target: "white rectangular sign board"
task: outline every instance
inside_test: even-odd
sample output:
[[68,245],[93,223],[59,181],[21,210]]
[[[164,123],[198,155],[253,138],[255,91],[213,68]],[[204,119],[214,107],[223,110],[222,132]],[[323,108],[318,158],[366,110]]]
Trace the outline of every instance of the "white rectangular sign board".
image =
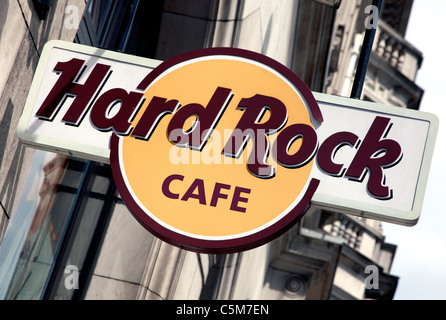
[[[315,127],[319,146],[311,176],[321,181],[312,199],[312,205],[331,210],[406,225],[415,225],[420,216],[438,124],[436,116],[428,113],[324,94],[313,93],[324,118],[323,126]],[[85,95],[91,105],[108,91],[118,88],[131,92],[139,92],[138,85],[161,61],[153,60],[60,41],[51,41],[44,47],[18,128],[18,136],[23,143],[38,148],[105,163],[109,162],[109,143],[111,131],[102,132],[93,125],[90,118],[91,108],[86,108],[80,113],[76,123],[63,121],[75,98],[75,94],[67,94],[62,98],[57,112],[38,117],[39,110],[63,73],[71,70],[67,62],[75,59],[85,67],[76,81],[74,92],[80,92],[91,85],[89,76],[99,63],[107,66],[105,81]],[[399,145],[398,154],[392,163],[379,163],[380,149],[386,142],[390,153],[393,145]],[[367,156],[366,146],[360,144],[365,141],[374,151]],[[362,164],[365,170],[360,176],[353,169],[359,170]],[[348,170],[354,161],[355,168]],[[384,190],[372,191],[384,186]]]
[[[313,168],[313,175],[320,178],[321,182],[316,193],[313,197],[313,203],[327,209],[368,217],[373,211],[373,217],[379,220],[407,225],[414,225],[420,216],[438,124],[436,116],[427,113],[368,102],[314,93],[324,116],[324,126],[317,130],[318,138],[322,141],[332,133],[347,130],[355,133],[360,139],[364,138],[377,115],[389,118],[392,125],[385,137],[397,142],[401,146],[402,156],[398,163],[383,169],[385,182],[389,189],[390,195],[385,199],[378,199],[369,195],[367,184],[369,177],[365,177],[363,181],[357,181],[344,177],[333,176],[322,173],[318,166]],[[356,149],[348,147],[340,148],[336,156],[336,163],[343,164],[347,168],[356,154]]]

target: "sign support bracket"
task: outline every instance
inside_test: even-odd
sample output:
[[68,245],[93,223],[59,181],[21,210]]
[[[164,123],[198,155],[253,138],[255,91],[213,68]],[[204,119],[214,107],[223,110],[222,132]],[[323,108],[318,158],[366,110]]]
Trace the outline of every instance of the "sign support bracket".
[[[369,62],[377,27],[372,26],[371,28],[367,28],[365,32],[363,43],[358,61],[357,69],[353,83],[351,94],[350,96],[351,98],[360,99],[362,91]],[[378,10],[378,20],[380,15],[382,6],[383,0],[373,0],[373,4]],[[376,26],[379,24],[376,22]]]

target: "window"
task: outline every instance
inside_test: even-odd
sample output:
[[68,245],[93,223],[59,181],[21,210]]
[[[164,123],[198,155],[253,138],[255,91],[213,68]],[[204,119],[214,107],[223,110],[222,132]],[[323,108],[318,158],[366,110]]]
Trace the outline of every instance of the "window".
[[87,5],[86,12],[83,18],[83,22],[76,37],[76,42],[95,46],[107,49],[119,51],[149,58],[155,58],[164,0],[153,0],[149,1],[133,0],[90,0]]
[[63,234],[63,227],[69,218],[71,213],[69,209],[75,201],[76,193],[81,181],[81,175],[85,162],[74,162],[68,163],[66,158],[61,156],[55,156],[45,152],[36,151],[25,186],[3,242],[0,253],[0,273],[2,281],[0,285],[0,299],[35,299],[41,296],[44,286],[44,282],[50,270],[52,262]]

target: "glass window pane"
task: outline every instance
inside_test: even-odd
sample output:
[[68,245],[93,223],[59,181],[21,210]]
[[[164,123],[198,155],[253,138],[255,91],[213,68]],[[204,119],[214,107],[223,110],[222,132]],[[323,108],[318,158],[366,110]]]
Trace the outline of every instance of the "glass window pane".
[[69,160],[64,156],[40,151],[36,151],[25,186],[20,198],[18,207],[13,215],[4,239],[0,248],[0,299],[39,299],[42,293],[56,253],[74,203],[85,165],[86,161]]
[[[92,240],[97,230],[97,226],[102,217],[108,216],[110,210],[110,206],[114,201],[115,191],[113,183],[111,179],[111,173],[108,165],[100,164],[95,164],[92,174],[87,192],[83,198],[77,217],[77,223],[73,232],[73,236],[66,250],[61,269],[57,271],[59,272],[55,285],[55,290],[51,297],[53,299],[72,299],[76,289],[84,289],[79,287],[80,274],[87,277],[89,271],[85,264],[90,248],[96,248]],[[76,270],[76,275],[70,270]]]

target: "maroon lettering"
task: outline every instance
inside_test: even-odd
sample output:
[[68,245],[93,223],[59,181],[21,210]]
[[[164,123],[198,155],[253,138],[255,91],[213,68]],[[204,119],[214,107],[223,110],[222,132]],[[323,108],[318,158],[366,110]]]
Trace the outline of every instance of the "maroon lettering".
[[172,199],[179,199],[179,194],[172,193],[170,190],[170,185],[173,180],[178,180],[183,181],[184,177],[184,176],[175,174],[170,176],[165,179],[162,185],[162,191],[165,196]]
[[344,164],[339,164],[334,162],[335,157],[338,150],[344,146],[356,147],[355,146],[360,139],[355,134],[348,132],[338,132],[327,138],[321,145],[317,153],[317,161],[319,166],[322,170],[330,175],[338,177],[343,176],[345,171]]
[[[190,199],[191,198],[198,199],[200,204],[205,205],[206,205],[206,199],[204,185],[204,181],[201,179],[195,179],[194,181],[189,188],[185,193],[181,199],[181,200],[186,201]],[[195,194],[194,192],[195,190],[199,191]]]
[[[179,181],[184,181],[184,175],[172,174],[163,181],[161,189],[163,194],[168,198],[176,200],[188,201],[191,199],[197,199],[200,205],[207,205],[205,185],[203,179],[195,179],[181,197],[181,193],[177,193],[171,190],[171,183],[176,180]],[[217,207],[220,199],[228,200],[228,198],[232,197],[229,210],[245,213],[247,209],[239,205],[241,203],[247,203],[249,199],[245,195],[251,193],[251,189],[235,186],[232,195],[230,191],[232,187],[233,186],[227,184],[216,182],[213,189],[210,204],[211,207]],[[222,193],[223,189],[229,191],[228,193]],[[185,188],[179,188],[180,190]]]
[[106,76],[109,72],[110,66],[97,63],[88,78],[83,85],[75,81],[80,78],[85,69],[79,72],[86,61],[79,59],[71,59],[70,61],[64,62],[58,62],[54,69],[54,71],[60,74],[58,80],[46,98],[36,114],[39,118],[52,121],[60,109],[67,97],[75,97],[70,107],[63,117],[63,121],[68,124],[75,125],[79,125],[88,110],[89,103],[92,99],[95,93],[100,91],[100,86],[105,83]]
[[[143,95],[142,93],[134,92],[127,93],[127,90],[116,88],[106,92],[99,97],[93,105],[90,116],[93,125],[100,131],[109,131],[113,129],[115,132],[121,135],[128,135],[132,127],[130,123],[132,117],[140,102]],[[120,108],[114,116],[108,116],[112,112],[114,108]]]
[[235,189],[230,209],[234,211],[243,212],[243,213],[246,212],[246,208],[241,207],[237,204],[240,202],[248,203],[248,198],[244,197],[241,196],[241,192],[242,193],[250,194],[251,190],[249,189],[236,186]]
[[[323,172],[336,177],[345,177],[349,179],[362,182],[369,172],[367,190],[372,197],[383,200],[391,199],[394,191],[385,185],[384,169],[397,165],[403,156],[401,147],[398,142],[386,137],[392,125],[389,118],[381,116],[376,117],[362,142],[356,134],[346,131],[334,133],[322,142],[318,151],[318,140],[316,132],[309,124],[292,124],[285,128],[288,118],[287,108],[282,101],[274,97],[258,94],[248,98],[242,98],[237,107],[243,113],[222,151],[226,156],[239,158],[251,139],[253,148],[248,157],[247,166],[249,172],[259,178],[273,178],[276,170],[268,161],[270,149],[268,136],[277,132],[277,138],[273,150],[277,163],[287,168],[298,168],[306,165],[316,156],[319,167]],[[86,69],[85,60],[74,58],[68,61],[57,63],[53,71],[58,74],[58,79],[38,110],[35,115],[43,120],[53,121],[68,97],[73,98],[61,120],[70,125],[79,125],[91,107],[90,119],[93,126],[100,131],[113,131],[119,135],[127,135],[131,133],[136,138],[148,141],[162,118],[168,114],[173,115],[167,127],[167,138],[178,147],[188,147],[194,150],[202,150],[229,104],[233,96],[231,88],[217,87],[206,106],[196,103],[190,103],[181,107],[179,100],[153,96],[134,129],[131,124],[144,100],[143,92],[130,91],[120,88],[113,88],[99,95],[104,85],[111,73],[110,66],[98,63],[94,66],[88,76],[84,75]],[[163,181],[162,192],[167,198],[185,200],[196,199],[202,205],[207,205],[204,181],[196,178],[183,195],[170,191],[171,183],[176,180],[183,181],[184,175],[171,175]],[[216,182],[209,205],[215,207],[223,200],[229,201],[231,196],[231,185]],[[243,194],[249,194],[252,190],[235,186],[232,196],[230,207],[232,211],[246,212],[239,204],[249,201]],[[344,145],[357,150],[350,164],[340,163],[336,159],[336,154]],[[151,77],[147,76],[141,82],[136,89],[142,91],[148,84]],[[191,129],[185,129],[186,122],[196,116]],[[291,147],[299,141],[300,145],[297,151],[290,153]],[[80,78],[86,78],[82,83],[78,83]]]
[[[180,147],[189,147],[193,149],[201,151],[230,101],[232,97],[231,89],[218,87],[209,102],[206,108],[197,103],[191,103],[180,108],[174,115],[169,123],[168,130],[169,139],[176,145]],[[197,118],[192,128],[185,132],[183,129],[186,120],[195,115]]]
[[[260,178],[270,178],[274,176],[275,172],[273,166],[266,164],[269,150],[269,143],[266,136],[276,132],[282,128],[286,123],[287,119],[287,110],[285,105],[278,99],[271,97],[258,94],[250,98],[245,98],[241,100],[237,108],[245,111],[225,146],[223,151],[225,155],[238,158],[241,154],[246,146],[249,139],[253,139],[253,149],[248,160],[248,168],[251,173]],[[270,111],[270,118],[265,122],[260,123],[266,110]]]
[[[276,153],[277,160],[282,166],[290,168],[296,168],[304,166],[312,160],[317,150],[318,142],[316,132],[311,126],[304,124],[293,124],[282,130],[279,134],[276,140],[276,146],[273,148]],[[298,151],[291,155],[288,153],[291,146],[295,141],[301,139],[302,143]]]
[[222,189],[230,190],[231,186],[226,184],[218,183],[218,181],[215,185],[211,200],[210,205],[214,207],[216,207],[219,198],[222,199],[227,199],[228,197],[228,195],[227,194],[223,194],[219,191]]
[[378,199],[391,199],[393,196],[393,192],[389,187],[384,185],[385,181],[385,177],[383,169],[391,167],[397,164],[402,159],[402,149],[398,142],[390,139],[385,139],[387,133],[390,129],[390,119],[385,117],[377,116],[360,146],[345,175],[347,177],[353,180],[362,181],[369,171],[369,177],[367,185],[367,189],[372,196]]
[[180,105],[178,100],[168,100],[160,97],[154,96],[141,117],[141,118],[134,130],[133,129],[132,135],[139,139],[148,140],[154,131],[156,127],[160,121],[165,115],[174,113],[178,109]]

